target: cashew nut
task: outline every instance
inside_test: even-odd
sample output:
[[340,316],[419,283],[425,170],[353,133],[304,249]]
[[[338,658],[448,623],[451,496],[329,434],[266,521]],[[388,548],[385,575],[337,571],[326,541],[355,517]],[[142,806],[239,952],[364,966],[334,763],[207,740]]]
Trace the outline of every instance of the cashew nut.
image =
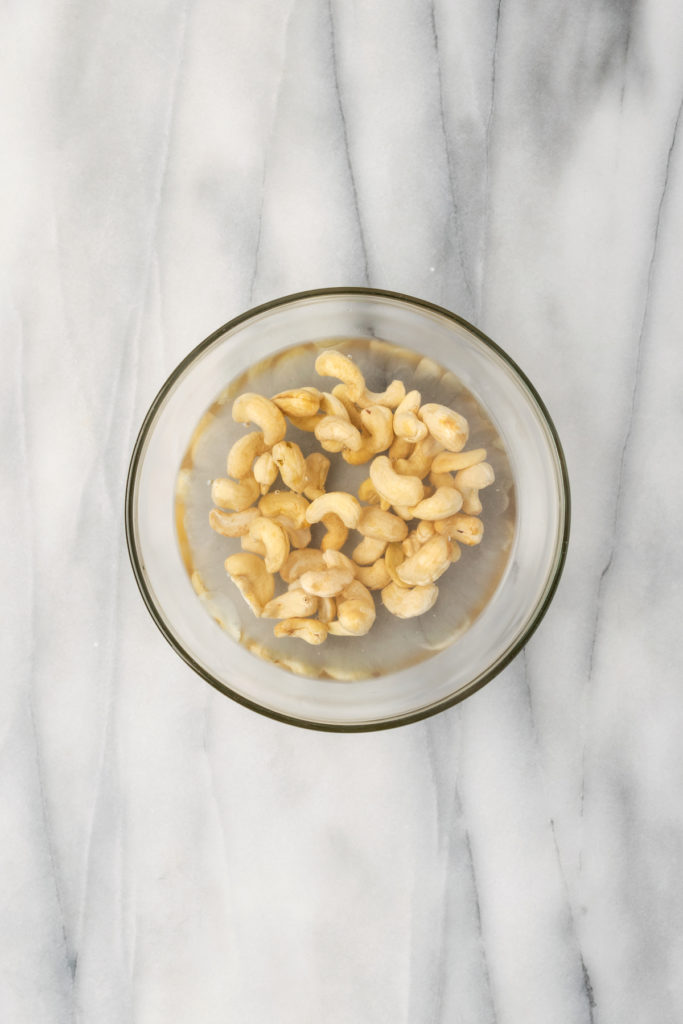
[[434,522],[426,520],[419,523],[414,532],[415,532],[417,538],[421,544],[427,540],[434,534],[435,530]]
[[361,506],[354,496],[345,492],[334,491],[326,493],[312,502],[306,511],[306,519],[309,524],[320,522],[324,516],[331,512],[339,516],[347,528],[353,529],[357,527],[361,512]]
[[356,571],[356,578],[370,590],[376,590],[381,589],[388,585],[392,579],[387,569],[385,559],[380,557],[374,564],[365,566],[359,565]]
[[300,448],[295,442],[287,441],[281,441],[274,445],[272,449],[273,460],[278,467],[283,483],[292,490],[296,492],[303,491],[306,481],[306,469],[304,456]]
[[399,578],[406,586],[425,585],[435,582],[447,569],[451,563],[451,550],[448,540],[440,534],[435,534],[428,540],[413,554],[408,557],[395,569]]
[[280,571],[281,578],[287,583],[296,583],[304,573],[311,571],[320,571],[327,568],[321,550],[310,548],[292,551]]
[[332,415],[328,415],[319,420],[314,432],[316,437],[326,451],[337,452],[345,448],[351,450],[357,450],[361,447],[362,441],[360,432],[349,420],[344,417]]
[[320,407],[320,395],[319,390],[311,386],[285,391],[273,396],[272,401],[284,413],[289,416],[304,417],[315,415]]
[[455,478],[455,486],[462,495],[463,500],[462,509],[466,515],[478,515],[482,510],[482,505],[479,496],[479,491],[494,483],[495,477],[493,469],[488,462],[482,462],[457,472]]
[[334,597],[318,598],[318,619],[322,622],[329,623],[336,618],[336,601]]
[[386,549],[388,541],[387,539],[379,539],[365,535],[363,539],[354,549],[352,553],[352,557],[353,561],[360,565],[366,566],[374,564],[384,553]]
[[294,523],[289,517],[282,515],[271,517],[284,528],[289,538],[291,547],[298,549],[304,548],[309,546],[311,542],[311,530],[307,527],[297,528]]
[[274,576],[267,571],[264,561],[258,555],[250,553],[238,553],[227,557],[224,564],[226,571],[238,588],[243,598],[250,606],[256,615],[260,616],[263,608],[273,596],[275,583]]
[[313,500],[324,493],[325,484],[330,466],[330,460],[325,456],[318,452],[312,452],[307,456],[305,461],[306,475],[306,485],[303,493],[309,500]]
[[293,617],[278,622],[274,628],[274,635],[279,638],[292,637],[301,639],[312,645],[319,645],[327,638],[328,628],[326,624],[315,619],[297,617]]
[[486,459],[487,451],[483,448],[467,451],[455,452],[445,451],[436,455],[432,464],[432,470],[439,473],[444,472],[450,473],[456,471],[468,468],[482,462]]
[[223,536],[230,537],[240,537],[248,533],[251,522],[260,516],[257,508],[249,508],[241,512],[229,513],[215,507],[209,514],[209,522],[212,529]]
[[349,557],[339,550],[333,549],[329,549],[323,553],[323,559],[324,563],[327,568],[342,568],[348,570],[355,576],[357,566]]
[[467,546],[477,546],[481,541],[483,536],[484,528],[482,521],[476,517],[464,514],[456,514],[435,524],[435,529],[453,541],[457,541]]
[[449,451],[458,452],[463,448],[467,441],[469,434],[469,427],[466,419],[455,411],[445,406],[434,403],[428,403],[419,409],[419,416],[426,425],[431,435]]
[[420,391],[414,390],[407,394],[395,410],[393,421],[394,431],[397,436],[411,443],[415,443],[423,439],[427,434],[427,426],[417,416],[421,401]]
[[242,479],[250,475],[254,459],[264,451],[264,434],[260,431],[255,431],[247,434],[235,441],[230,450],[227,460],[227,470],[228,476],[238,479]]
[[289,537],[284,527],[270,518],[260,517],[250,525],[248,535],[251,541],[259,541],[265,546],[265,569],[270,573],[278,572],[284,564],[290,552]]
[[432,496],[424,499],[414,507],[413,514],[415,518],[434,521],[445,519],[459,511],[463,503],[461,492],[453,487],[438,487]]
[[327,392],[322,392],[320,396],[320,412],[327,416],[335,416],[344,419],[350,419],[347,407],[344,401],[339,397],[333,393]]
[[353,402],[357,402],[365,390],[365,380],[363,374],[353,361],[343,354],[333,349],[329,349],[323,352],[315,359],[315,370],[320,376],[336,378],[347,386],[349,396]]
[[343,567],[337,567],[304,572],[299,578],[301,586],[306,592],[318,597],[333,597],[339,594],[354,578],[354,571]]
[[382,590],[381,594],[382,602],[389,612],[397,617],[404,619],[420,616],[430,610],[435,603],[438,596],[438,587],[433,584],[409,588],[398,586],[393,582]]
[[310,503],[300,494],[288,491],[274,491],[268,493],[260,498],[258,505],[261,515],[271,518],[280,515],[286,515],[298,529],[307,526],[306,513]]
[[377,492],[371,479],[368,477],[358,486],[358,497],[360,500],[373,505],[379,504],[380,500],[380,496]]
[[405,387],[402,381],[395,379],[389,385],[383,392],[373,392],[365,388],[360,398],[356,400],[358,404],[364,407],[371,405],[383,405],[393,409],[398,406],[405,396]]
[[424,489],[421,479],[416,476],[404,476],[394,471],[391,462],[387,456],[381,455],[375,458],[370,466],[370,477],[378,493],[393,505],[415,506],[423,499]]
[[264,396],[255,393],[247,392],[238,397],[233,404],[232,411],[233,420],[244,424],[253,423],[259,427],[263,434],[264,443],[267,448],[271,448],[276,443],[284,439],[286,432],[286,421],[281,411],[274,403]]
[[345,384],[341,383],[333,387],[331,394],[341,401],[345,408],[349,420],[360,430],[361,428],[361,422],[359,410],[351,398]]
[[259,486],[253,477],[247,477],[243,480],[236,481],[225,478],[214,479],[211,490],[211,495],[213,503],[221,508],[241,512],[253,505],[260,493]]
[[241,547],[245,551],[253,553],[263,557],[266,555],[266,548],[264,544],[261,540],[250,537],[248,533],[240,538]]
[[283,619],[295,617],[309,617],[316,613],[318,606],[318,599],[301,589],[287,591],[269,601],[263,608],[262,618]]
[[394,542],[403,540],[408,535],[408,528],[405,521],[390,512],[381,509],[375,506],[369,506],[362,509],[358,522],[357,529],[366,537],[387,542]]
[[276,479],[278,474],[278,468],[270,451],[266,451],[255,459],[253,466],[253,475],[260,487],[261,495],[266,494]]
[[455,487],[454,478],[450,473],[442,472],[437,472],[432,468],[429,474],[429,480],[431,485],[438,489],[440,487]]
[[373,405],[361,410],[361,421],[364,431],[361,447],[355,451],[343,451],[343,457],[349,464],[358,465],[368,461],[378,452],[386,450],[391,444],[393,440],[393,418],[391,410],[385,406]]
[[415,475],[422,479],[429,471],[435,455],[443,449],[443,445],[428,434],[424,439],[416,443],[413,450],[407,459],[396,459],[395,466],[396,472],[405,475]]
[[374,623],[376,616],[376,610],[374,600],[369,590],[357,579],[344,588],[341,597],[337,599],[337,619],[345,631],[352,635],[366,635]]
[[346,542],[348,535],[348,529],[342,520],[336,513],[330,512],[323,516],[322,521],[327,531],[323,537],[321,543],[321,547],[324,552],[330,549],[338,550],[342,548]]

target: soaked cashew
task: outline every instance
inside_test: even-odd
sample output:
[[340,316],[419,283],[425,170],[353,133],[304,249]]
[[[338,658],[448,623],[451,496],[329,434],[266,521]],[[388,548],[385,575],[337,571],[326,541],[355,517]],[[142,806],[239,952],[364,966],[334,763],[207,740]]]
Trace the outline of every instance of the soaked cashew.
[[370,477],[378,493],[393,505],[414,506],[423,499],[424,489],[421,479],[417,476],[401,475],[395,471],[388,457],[381,454],[375,458],[370,466]]
[[392,581],[397,585],[402,587],[406,585],[401,580],[397,573],[398,567],[402,564],[405,559],[405,554],[402,549],[401,543],[396,542],[389,544],[386,550],[384,558],[386,569]]
[[394,379],[384,392],[372,392],[366,388],[360,398],[356,400],[358,404],[364,407],[371,405],[382,405],[393,409],[398,406],[405,396],[405,387],[402,381]]
[[435,524],[435,529],[453,541],[457,541],[467,546],[476,546],[481,542],[484,531],[484,527],[482,521],[476,517],[464,514],[457,514]]
[[260,486],[261,494],[266,494],[276,479],[278,474],[278,468],[270,451],[268,451],[257,457],[253,465],[253,474],[254,478]]
[[318,597],[335,597],[354,579],[354,572],[344,567],[336,567],[304,572],[299,578],[302,588],[308,593]]
[[394,542],[403,540],[408,535],[408,528],[405,521],[392,513],[376,507],[370,506],[362,509],[358,522],[357,529],[366,537],[387,542]]
[[357,565],[346,555],[342,552],[334,549],[329,549],[323,553],[323,561],[327,568],[341,568],[349,570],[355,576]]
[[422,479],[429,472],[434,458],[437,453],[443,450],[443,444],[429,435],[415,444],[413,450],[407,459],[397,459],[394,467],[397,472],[403,475],[415,475]]
[[282,412],[289,416],[306,417],[314,415],[318,412],[320,405],[320,392],[314,387],[303,387],[286,391],[273,396],[272,401]]
[[463,503],[461,493],[453,487],[439,487],[432,496],[424,499],[414,507],[413,514],[415,518],[433,521],[445,519],[460,511]]
[[287,559],[290,551],[289,537],[283,526],[268,518],[260,517],[250,525],[248,535],[250,540],[260,542],[265,546],[265,568],[270,573],[279,572]]
[[428,540],[413,554],[408,557],[395,569],[399,578],[406,586],[425,585],[435,582],[447,569],[451,563],[451,550],[448,540],[442,535],[436,534]]
[[355,580],[343,589],[341,596],[337,600],[337,619],[345,631],[352,635],[364,635],[368,633],[374,623],[376,616],[376,610],[374,600],[370,591],[358,580]]
[[354,549],[352,553],[352,560],[358,564],[366,566],[374,564],[378,559],[382,557],[386,549],[388,541],[387,539],[379,539],[365,535],[363,539]]
[[455,452],[445,451],[440,453],[435,456],[431,467],[433,471],[440,473],[445,472],[449,473],[468,468],[482,462],[486,459],[487,453],[486,449],[480,448],[467,451]]
[[399,437],[411,443],[415,443],[423,439],[428,433],[426,424],[419,419],[417,414],[421,403],[420,391],[414,390],[407,394],[396,409],[393,419],[394,433]]
[[361,506],[354,496],[345,492],[333,491],[326,493],[312,502],[306,512],[306,519],[309,524],[313,524],[322,520],[324,516],[331,512],[339,516],[347,528],[353,529],[357,527],[361,512]]
[[297,617],[293,617],[278,622],[274,628],[274,635],[279,638],[286,637],[299,638],[312,645],[318,645],[324,642],[327,636],[328,630],[327,624],[315,619]]
[[253,553],[238,553],[226,558],[224,564],[226,571],[238,588],[243,598],[250,606],[256,615],[260,616],[263,608],[273,596],[275,583],[273,575],[268,572],[262,558]]
[[289,538],[290,544],[292,548],[299,549],[308,547],[311,542],[311,530],[307,527],[297,528],[294,523],[289,517],[282,515],[271,517],[284,528]]
[[280,571],[280,575],[284,582],[289,583],[297,582],[303,574],[309,571],[321,571],[327,567],[321,550],[308,548],[291,552],[288,558]]
[[433,468],[429,471],[429,478],[430,484],[434,486],[437,490],[440,487],[447,487],[451,488],[455,486],[454,478],[450,473],[440,472],[435,472]]
[[266,550],[264,543],[260,540],[250,537],[248,533],[240,538],[240,541],[242,550],[256,554],[265,558]]
[[285,437],[286,431],[286,422],[282,412],[274,403],[264,396],[248,392],[239,396],[234,402],[232,408],[232,418],[237,422],[248,424],[253,423],[260,428],[263,434],[265,446],[270,448]]
[[262,496],[257,504],[261,515],[271,518],[280,515],[286,515],[298,529],[307,526],[306,513],[310,503],[300,494],[284,491],[274,491]]
[[343,419],[350,419],[347,407],[343,400],[333,393],[327,392],[322,392],[320,398],[320,409],[323,414],[327,416],[334,416]]
[[320,496],[325,492],[325,484],[330,466],[330,460],[325,456],[318,452],[312,452],[305,458],[306,484],[303,493],[311,501]]
[[241,512],[253,505],[260,493],[259,486],[252,476],[238,482],[225,478],[214,479],[211,490],[211,495],[213,503],[221,508]]
[[495,474],[490,464],[485,461],[456,472],[455,481],[455,486],[462,495],[463,499],[462,510],[469,515],[478,515],[482,510],[482,505],[479,496],[479,491],[495,482]]
[[332,549],[337,550],[341,549],[346,542],[349,530],[342,520],[336,513],[331,512],[326,514],[322,518],[322,522],[327,531],[323,537],[321,543],[322,550],[325,551]]
[[360,430],[361,426],[360,412],[358,408],[350,397],[347,388],[345,384],[339,384],[333,387],[331,394],[340,400],[343,404],[350,421]]
[[361,432],[347,419],[340,416],[328,415],[319,420],[314,432],[316,437],[320,443],[327,451],[338,452],[345,448],[351,450],[359,450],[362,443]]
[[419,523],[415,530],[416,536],[420,543],[424,543],[429,537],[433,535],[435,531],[435,527],[433,521],[424,520]]
[[370,590],[376,590],[381,589],[388,585],[392,579],[386,566],[385,558],[381,558],[371,565],[359,565],[356,571],[356,578]]
[[454,452],[459,452],[466,444],[469,434],[469,427],[466,419],[455,411],[445,406],[434,403],[429,403],[420,407],[419,416],[426,425],[430,434],[448,450]]
[[323,352],[315,360],[315,370],[320,376],[336,378],[347,386],[349,396],[353,402],[358,402],[365,390],[365,380],[363,374],[353,361],[343,354],[333,349],[329,349]]
[[306,482],[306,469],[305,460],[300,448],[295,442],[287,441],[280,441],[272,447],[272,457],[279,470],[283,483],[292,490],[299,493],[304,490]]
[[318,608],[318,598],[306,593],[303,589],[288,591],[270,600],[264,607],[262,613],[262,618],[283,619],[297,617],[309,617],[315,614]]
[[393,417],[390,409],[380,405],[374,405],[363,409],[361,413],[361,423],[364,430],[361,447],[355,451],[343,451],[343,457],[349,464],[358,465],[370,460],[373,455],[390,447],[393,440]]
[[438,587],[433,584],[409,588],[398,586],[393,582],[382,590],[381,594],[382,602],[389,612],[399,618],[406,619],[416,617],[426,613],[433,607],[438,596]]
[[264,451],[264,434],[260,431],[255,431],[247,434],[235,441],[230,450],[227,460],[227,475],[236,479],[242,479],[250,475],[254,459]]
[[256,508],[249,508],[244,511],[229,513],[215,507],[209,514],[209,522],[212,529],[223,536],[234,538],[243,536],[247,534],[251,523],[260,515]]

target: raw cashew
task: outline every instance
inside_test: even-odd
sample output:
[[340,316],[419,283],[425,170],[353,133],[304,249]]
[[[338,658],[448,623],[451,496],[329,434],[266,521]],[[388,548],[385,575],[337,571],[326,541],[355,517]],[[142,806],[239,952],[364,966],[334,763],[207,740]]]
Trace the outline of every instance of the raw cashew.
[[419,523],[414,532],[415,532],[417,538],[422,545],[427,539],[434,534],[435,530],[434,522],[426,520]]
[[229,513],[215,507],[209,514],[209,522],[212,529],[223,536],[230,537],[240,537],[248,533],[251,522],[260,516],[257,508],[249,508],[244,511]]
[[392,513],[373,506],[362,508],[358,523],[357,529],[366,537],[387,542],[394,542],[403,540],[408,535],[408,527],[402,519]]
[[451,488],[455,486],[454,478],[450,473],[442,472],[437,472],[432,468],[429,474],[429,478],[430,484],[434,486],[437,490],[440,487],[447,487]]
[[297,528],[294,523],[289,517],[283,515],[272,517],[275,522],[280,524],[285,530],[289,538],[291,547],[298,549],[305,548],[309,546],[311,542],[311,530],[307,527]]
[[367,634],[374,623],[376,616],[376,610],[374,600],[369,590],[359,580],[355,580],[343,589],[341,596],[337,600],[337,618],[342,627],[349,633],[356,636]]
[[365,566],[359,565],[356,571],[356,578],[365,585],[368,589],[373,590],[381,589],[388,585],[392,579],[388,571],[384,558],[380,558],[374,564]]
[[281,619],[296,617],[308,617],[314,615],[318,608],[318,598],[308,594],[302,589],[288,591],[270,600],[263,608],[262,617],[266,618]]
[[380,500],[380,496],[377,492],[371,479],[368,477],[359,485],[358,492],[358,498],[363,501],[373,505],[379,504]]
[[281,411],[274,403],[264,396],[255,393],[247,392],[238,397],[233,404],[232,411],[232,418],[237,422],[248,424],[253,422],[263,433],[265,446],[270,448],[278,442],[284,439],[286,432],[286,421]]
[[436,455],[432,464],[432,470],[439,473],[444,472],[449,473],[468,468],[482,462],[486,459],[487,451],[483,448],[466,451],[455,452],[445,451]]
[[404,475],[415,475],[422,479],[429,472],[433,460],[436,454],[443,450],[443,444],[429,435],[415,444],[413,451],[407,459],[397,459],[394,467],[397,473]]
[[341,398],[330,392],[322,392],[320,396],[320,412],[327,416],[335,416],[344,419],[350,419],[346,405]]
[[365,380],[363,374],[353,361],[343,354],[332,349],[321,352],[315,362],[315,370],[320,376],[337,378],[347,386],[349,396],[353,402],[357,402],[365,390]]
[[248,533],[240,538],[242,550],[256,554],[264,558],[266,554],[266,548],[264,544],[261,540],[250,537]]
[[318,645],[324,642],[327,636],[328,630],[327,624],[311,618],[292,617],[277,623],[274,628],[274,635],[279,638],[290,637],[301,639],[312,645]]
[[395,472],[388,457],[381,454],[375,458],[370,466],[370,477],[378,493],[392,504],[413,506],[423,499],[424,489],[421,479],[416,476],[403,476]]
[[419,416],[426,425],[431,435],[447,449],[454,452],[459,452],[467,442],[469,431],[467,420],[459,414],[445,406],[434,403],[428,403],[419,409]]
[[250,606],[256,615],[260,616],[263,608],[273,596],[275,583],[274,576],[268,572],[262,558],[253,553],[238,553],[227,557],[224,564],[226,571],[238,588],[243,598]]
[[288,417],[295,428],[306,432],[314,432],[315,428],[322,418],[317,414],[299,417],[291,415]]
[[453,541],[457,541],[467,546],[477,546],[481,541],[483,536],[484,528],[482,521],[476,517],[464,514],[456,514],[435,524],[435,529]]
[[330,549],[338,550],[342,548],[346,542],[348,535],[348,529],[341,518],[336,513],[330,512],[323,516],[322,520],[327,532],[323,537],[321,543],[321,547],[324,552]]
[[438,596],[438,587],[433,584],[409,588],[398,586],[393,581],[381,591],[382,602],[389,612],[399,618],[405,619],[419,616],[430,610],[435,603]]
[[339,567],[320,570],[304,572],[299,578],[302,588],[308,593],[318,597],[333,597],[339,594],[354,578],[354,573],[350,569]]
[[344,417],[332,415],[328,415],[319,420],[314,432],[317,439],[326,450],[336,453],[344,448],[351,450],[357,450],[361,447],[362,441],[360,432],[349,420]]
[[286,515],[298,529],[307,526],[306,513],[310,503],[300,494],[288,491],[274,491],[268,493],[260,498],[258,505],[261,516],[272,517],[279,515]]
[[295,442],[287,441],[281,441],[273,446],[272,451],[273,460],[278,467],[283,483],[292,490],[296,492],[303,491],[306,481],[306,469],[304,456],[300,448]]
[[432,496],[424,499],[414,507],[413,514],[415,518],[432,521],[445,519],[459,511],[463,503],[461,493],[453,487],[439,487]]
[[260,486],[261,494],[266,494],[276,479],[278,474],[278,468],[270,451],[268,451],[257,457],[253,465],[253,474],[254,478]]
[[282,412],[289,416],[304,417],[315,415],[320,407],[320,392],[314,387],[304,387],[285,391],[273,396],[272,400]]
[[357,527],[361,512],[361,506],[354,496],[345,492],[334,491],[326,493],[312,502],[306,511],[306,519],[309,524],[320,522],[324,516],[331,512],[339,516],[349,529],[353,529]]
[[330,466],[330,460],[325,456],[318,452],[312,452],[305,458],[306,480],[306,485],[303,493],[311,501],[320,496],[324,493],[325,485]]
[[214,504],[224,509],[229,509],[239,512],[246,510],[255,502],[260,492],[259,486],[252,476],[238,482],[225,478],[214,479],[211,490],[211,496]]
[[289,536],[283,526],[268,518],[260,517],[250,525],[248,535],[251,540],[261,542],[266,549],[265,560],[266,570],[270,573],[279,572],[288,557],[290,550]]
[[388,540],[384,539],[378,539],[368,536],[364,536],[362,541],[355,547],[352,553],[352,557],[353,561],[360,565],[366,566],[374,564],[377,560],[383,556],[387,546]]
[[255,431],[247,434],[235,441],[230,450],[227,460],[227,470],[228,476],[238,479],[242,479],[250,475],[254,459],[264,451],[264,434],[260,431]]
[[448,540],[442,535],[436,534],[428,540],[413,554],[397,567],[396,571],[399,578],[405,585],[411,586],[433,584],[447,569],[450,565],[451,551]]
[[324,563],[327,568],[342,568],[350,571],[355,577],[357,566],[349,557],[339,550],[329,549],[323,553],[323,559]]
[[421,401],[420,391],[414,390],[407,394],[396,409],[393,419],[394,433],[399,437],[411,443],[415,443],[423,439],[428,434],[427,426],[417,416]]
[[293,583],[299,580],[304,573],[311,571],[319,571],[326,568],[322,551],[316,549],[308,548],[291,552],[287,560],[280,571],[281,578],[287,583]]
[[479,491],[494,483],[495,477],[493,469],[489,463],[484,461],[456,473],[455,480],[455,486],[462,495],[463,499],[462,509],[468,515],[478,515],[482,510],[482,505],[479,496]]
[[384,392],[373,392],[365,388],[360,398],[356,400],[358,404],[364,407],[371,405],[383,405],[393,409],[398,406],[405,396],[405,385],[399,380],[395,379],[389,385]]
[[361,421],[364,431],[361,447],[355,451],[343,451],[343,457],[349,464],[358,465],[370,460],[373,455],[390,447],[393,440],[393,417],[390,409],[385,406],[373,405],[361,410]]
[[351,422],[360,430],[361,426],[360,412],[348,393],[347,386],[341,383],[333,387],[331,394],[340,400],[343,404],[346,410],[347,415]]

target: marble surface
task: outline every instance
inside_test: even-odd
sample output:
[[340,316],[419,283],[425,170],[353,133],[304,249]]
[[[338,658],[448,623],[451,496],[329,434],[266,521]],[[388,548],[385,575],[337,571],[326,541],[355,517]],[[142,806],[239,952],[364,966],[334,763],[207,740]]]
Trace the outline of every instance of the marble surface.
[[[683,236],[683,9],[677,0],[499,0],[250,0],[117,2],[6,3],[2,15],[2,326],[3,546],[0,816],[0,1017],[9,1023],[484,1024],[672,1024],[683,1020],[683,702],[680,660],[683,383],[680,243]],[[453,308],[498,340],[527,371],[547,402],[565,445],[574,493],[573,537],[565,574],[551,612],[522,656],[478,695],[436,718],[389,732],[346,736],[308,732],[261,718],[210,690],[167,647],[141,604],[127,560],[122,517],[126,464],[144,412],[167,373],[206,334],[248,306],[296,290],[334,284],[369,284],[419,295]]]

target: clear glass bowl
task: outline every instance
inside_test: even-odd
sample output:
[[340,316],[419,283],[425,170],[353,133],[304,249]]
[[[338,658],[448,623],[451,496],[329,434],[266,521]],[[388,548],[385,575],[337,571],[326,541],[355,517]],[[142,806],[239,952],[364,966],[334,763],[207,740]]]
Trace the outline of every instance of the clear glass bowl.
[[[187,356],[165,382],[145,417],[132,454],[126,493],[126,532],[132,566],[141,594],[157,626],[183,659],[218,690],[252,709],[289,723],[326,730],[355,731],[385,728],[415,721],[451,706],[481,688],[517,654],[539,624],[555,592],[564,563],[569,535],[570,499],[566,466],[559,439],[542,401],[525,375],[497,345],[455,314],[418,299],[373,289],[333,288],[289,295],[249,311],[214,332]],[[517,514],[515,532],[505,570],[495,591],[469,627],[450,646],[417,665],[376,677],[351,682],[300,676],[256,656],[213,622],[194,592],[180,554],[174,520],[174,495],[179,466],[198,421],[225,386],[255,363],[293,345],[341,337],[377,338],[417,351],[452,371],[473,394],[497,429],[506,448],[514,479]]]

